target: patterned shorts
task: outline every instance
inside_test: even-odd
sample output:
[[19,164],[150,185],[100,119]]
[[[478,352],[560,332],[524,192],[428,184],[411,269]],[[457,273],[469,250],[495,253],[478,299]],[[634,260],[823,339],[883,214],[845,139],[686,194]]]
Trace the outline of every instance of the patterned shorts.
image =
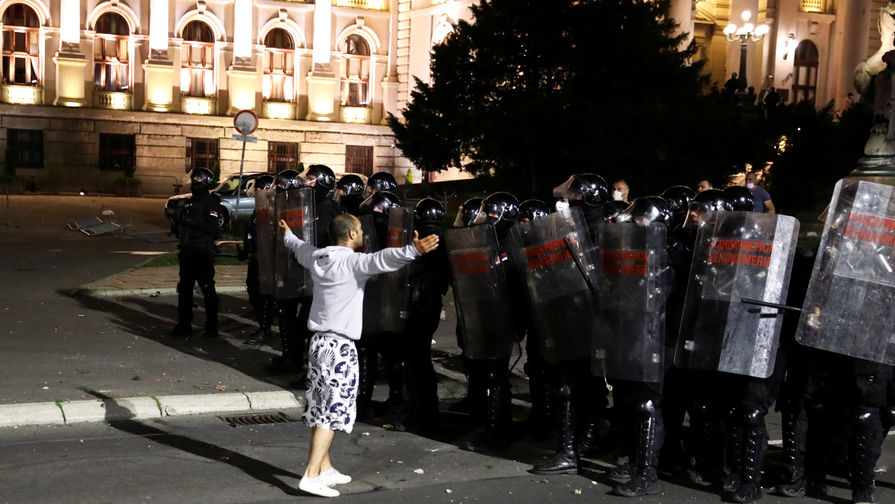
[[315,333],[311,339],[309,347],[308,388],[306,392],[307,408],[301,419],[310,427],[319,427],[331,430],[340,430],[348,433],[352,431],[356,416],[356,403],[358,379],[358,357],[354,342],[347,338],[319,333]]

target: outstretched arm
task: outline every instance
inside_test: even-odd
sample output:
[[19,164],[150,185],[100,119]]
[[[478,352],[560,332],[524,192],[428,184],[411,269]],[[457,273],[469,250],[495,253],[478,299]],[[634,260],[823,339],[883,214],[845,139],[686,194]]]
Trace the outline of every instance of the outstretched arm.
[[281,219],[279,222],[279,227],[284,230],[284,244],[295,256],[297,260],[303,267],[308,268],[313,267],[313,259],[312,254],[317,249],[313,246],[297,237],[291,230],[286,221]]
[[415,230],[413,244],[398,248],[391,247],[372,254],[356,254],[357,260],[356,267],[361,273],[369,276],[398,270],[420,255],[427,253],[437,248],[439,240],[438,236],[433,234],[421,239]]

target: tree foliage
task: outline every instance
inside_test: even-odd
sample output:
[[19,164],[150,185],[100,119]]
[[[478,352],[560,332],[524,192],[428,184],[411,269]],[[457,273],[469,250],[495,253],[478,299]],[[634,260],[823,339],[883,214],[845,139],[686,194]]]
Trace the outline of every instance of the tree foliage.
[[[706,91],[707,81],[700,62],[692,62],[696,46],[682,47],[687,35],[675,34],[675,22],[668,16],[670,0],[484,0],[472,9],[472,21],[459,23],[446,42],[433,47],[430,84],[418,80],[401,120],[388,116],[399,148],[421,170],[433,172],[456,166],[479,176],[494,175],[514,182],[521,195],[545,195],[572,172],[595,172],[609,180],[627,178],[635,195],[655,193],[672,184],[694,184],[704,178],[722,185],[732,173],[741,172],[747,163],[760,168],[769,160],[780,164],[773,183],[790,192],[793,178],[802,178],[819,169],[838,173],[856,158],[853,148],[830,157],[830,149],[855,145],[855,139],[841,139],[843,127],[833,123],[829,110],[810,116],[804,107],[784,108],[770,121],[757,105]],[[792,130],[792,124],[814,122],[825,133],[807,138],[808,131],[793,136],[793,151],[776,151],[779,137]],[[836,165],[793,168],[800,163],[817,163],[806,151],[814,142],[822,142],[820,152]],[[846,130],[855,134],[861,129],[855,120]],[[827,185],[830,176],[815,178]]]

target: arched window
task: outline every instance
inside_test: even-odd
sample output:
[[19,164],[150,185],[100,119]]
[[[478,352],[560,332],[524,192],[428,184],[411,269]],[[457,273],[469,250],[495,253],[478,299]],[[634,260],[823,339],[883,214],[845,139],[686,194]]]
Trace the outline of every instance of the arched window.
[[199,97],[214,96],[216,89],[214,75],[214,35],[209,25],[201,21],[192,21],[184,27],[182,34],[183,42],[181,51],[182,55],[181,90],[186,95]]
[[445,42],[450,35],[454,32],[454,28],[450,23],[446,21],[442,21],[434,28],[432,38],[432,46]]
[[806,100],[814,101],[816,93],[817,85],[819,60],[818,49],[811,41],[805,40],[800,43],[795,50],[794,59],[794,82],[792,87],[794,103]]
[[341,89],[342,105],[352,107],[367,107],[370,101],[369,94],[370,66],[371,61],[369,44],[361,35],[353,34],[348,36],[342,49],[342,74],[341,78],[342,84]]
[[129,58],[128,41],[130,33],[127,21],[120,14],[109,12],[100,16],[95,25],[96,38],[94,44],[94,75],[95,85],[97,89],[108,91],[129,91]]
[[2,71],[4,83],[36,86],[40,85],[39,22],[38,16],[29,6],[22,4],[12,4],[4,11],[2,19],[3,29]]
[[274,28],[266,36],[264,40],[265,49],[264,54],[264,76],[262,93],[265,100],[291,102],[294,98],[294,69],[295,45],[293,39],[287,31],[281,28]]

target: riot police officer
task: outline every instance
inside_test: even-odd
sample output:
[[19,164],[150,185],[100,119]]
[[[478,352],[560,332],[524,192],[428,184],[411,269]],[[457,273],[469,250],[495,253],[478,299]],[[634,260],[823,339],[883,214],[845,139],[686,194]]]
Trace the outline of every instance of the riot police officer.
[[[257,209],[253,212],[246,229],[246,233],[244,238],[242,254],[247,255],[248,263],[246,285],[250,303],[253,307],[259,326],[258,330],[247,338],[244,343],[251,345],[257,345],[269,340],[272,336],[271,328],[275,311],[275,303],[272,295],[261,293],[258,251]],[[254,198],[256,192],[268,190],[274,183],[274,175],[263,175],[255,179],[252,187],[248,192],[248,196]]]
[[[614,219],[617,224],[606,225],[600,229],[603,250],[621,249],[621,251],[648,250],[650,255],[641,265],[649,271],[647,278],[633,278],[627,274],[612,274],[613,264],[605,264],[601,295],[611,299],[600,299],[598,318],[600,325],[616,334],[599,336],[609,342],[616,355],[605,356],[602,371],[612,385],[617,418],[623,418],[619,430],[624,439],[623,446],[630,459],[629,464],[612,473],[617,479],[625,480],[614,487],[612,493],[628,497],[658,494],[658,476],[659,455],[664,439],[664,425],[662,413],[664,376],[673,359],[674,339],[666,336],[665,316],[667,291],[673,283],[673,268],[667,265],[667,242],[665,233],[672,217],[671,210],[663,198],[654,196],[635,199],[628,208]],[[616,296],[628,291],[635,296],[641,292],[649,292],[649,309],[614,304]],[[627,320],[620,311],[631,312]],[[655,359],[663,354],[661,363]]]
[[397,194],[398,185],[394,176],[386,172],[378,172],[373,174],[368,178],[363,197],[365,199],[378,192],[385,191]]
[[[389,388],[388,398],[386,402],[386,407],[396,407],[403,403],[404,395],[404,382],[403,377],[405,366],[399,347],[399,335],[388,333],[369,332],[365,330],[357,344],[359,364],[359,377],[357,403],[358,418],[368,419],[378,415],[372,408],[372,397],[378,372],[378,355],[382,354]],[[359,206],[360,216],[371,215],[379,251],[387,246],[388,239],[389,211],[401,207],[400,198],[390,191],[379,191],[366,198]],[[365,296],[365,305],[378,302],[371,296]],[[368,284],[368,292],[372,285]]]
[[216,180],[211,171],[205,168],[195,168],[191,174],[191,196],[184,202],[181,214],[176,223],[175,231],[179,241],[179,255],[180,280],[177,287],[178,295],[178,322],[171,331],[171,335],[186,335],[191,332],[193,297],[193,287],[197,282],[204,295],[206,317],[204,335],[210,337],[218,337],[218,298],[214,285],[214,258],[216,246],[215,241],[219,235],[224,214],[224,209],[217,194],[210,192],[216,185]]
[[[406,326],[401,349],[407,370],[407,385],[410,401],[410,415],[404,422],[404,428],[433,432],[440,426],[436,377],[431,358],[431,342],[439,324],[443,298],[451,281],[445,248],[432,253],[421,256],[412,263],[409,277],[410,293]],[[434,234],[443,239],[445,210],[441,203],[431,198],[425,198],[414,207],[414,230],[422,237]]]
[[[472,401],[476,404],[483,404],[485,409],[485,430],[468,441],[468,448],[474,451],[497,451],[507,448],[512,442],[511,392],[509,380],[509,354],[504,357],[496,358],[468,359],[470,378],[470,387],[469,394],[478,397]],[[510,229],[519,217],[519,202],[512,194],[505,192],[495,192],[484,199],[478,213],[472,222],[473,225],[490,224],[496,233],[498,247],[501,252],[503,268],[506,276],[507,295],[513,308],[513,313],[521,313],[525,303],[521,281],[506,254]],[[517,342],[522,339],[521,327],[513,327]],[[505,323],[516,325],[517,321],[512,320]]]
[[683,185],[677,185],[668,188],[659,195],[667,202],[671,209],[673,214],[672,224],[668,227],[670,231],[683,224],[688,212],[688,206],[695,196],[696,193],[688,187]]
[[338,202],[346,213],[357,216],[359,211],[358,207],[363,200],[362,194],[363,194],[365,187],[363,180],[357,175],[348,173],[342,176],[336,183],[337,195]]
[[[281,356],[273,358],[268,370],[275,374],[282,374],[299,373],[305,365],[304,354],[308,339],[307,319],[301,319],[301,313],[297,314],[299,304],[310,306],[310,299],[299,299],[295,293],[286,295],[279,293],[276,300],[276,310],[278,318],[281,343]],[[306,183],[296,170],[286,169],[277,174],[275,183],[277,193],[283,193],[304,187]]]
[[[559,398],[561,419],[560,432],[560,445],[551,461],[534,466],[530,471],[536,474],[578,473],[578,455],[594,449],[601,429],[606,427],[607,422],[608,390],[604,382],[595,378],[591,372],[590,359],[586,357],[558,365],[559,385],[556,394]],[[579,208],[583,213],[591,239],[595,241],[597,228],[611,213],[609,206],[609,186],[601,176],[590,173],[573,174],[567,181],[553,189],[553,196],[568,201],[570,208]]]

